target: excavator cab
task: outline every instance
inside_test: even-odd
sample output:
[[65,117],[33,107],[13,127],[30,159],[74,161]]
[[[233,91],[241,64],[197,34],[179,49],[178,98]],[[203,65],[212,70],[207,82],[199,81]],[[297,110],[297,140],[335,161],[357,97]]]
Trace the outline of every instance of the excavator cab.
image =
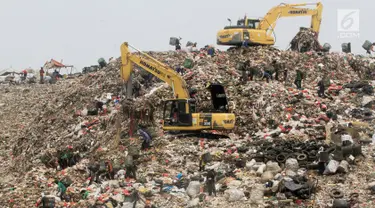
[[169,127],[176,126],[191,126],[192,124],[192,113],[196,113],[194,112],[193,112],[190,104],[188,99],[172,99],[164,101],[164,113],[163,118],[164,122],[164,126],[171,126]]
[[[197,129],[206,128],[208,129],[212,127],[213,124],[219,122],[214,119],[216,118],[223,119],[223,123],[226,117],[222,115],[229,113],[227,97],[224,88],[221,84],[209,84],[206,88],[210,91],[211,95],[212,109],[210,109],[209,113],[197,113],[195,108],[196,104],[194,98],[188,99],[172,99],[164,101],[164,111],[163,117],[164,125],[164,129],[168,129],[171,130],[176,129],[180,129],[184,127],[189,128],[193,127]],[[215,117],[216,114],[223,118]]]

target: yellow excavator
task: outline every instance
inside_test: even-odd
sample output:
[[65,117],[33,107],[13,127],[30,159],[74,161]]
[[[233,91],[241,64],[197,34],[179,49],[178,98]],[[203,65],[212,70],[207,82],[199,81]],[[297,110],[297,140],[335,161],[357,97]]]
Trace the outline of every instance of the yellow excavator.
[[[245,18],[237,21],[237,25],[233,26],[227,26],[221,30],[217,34],[217,44],[220,45],[234,46],[238,46],[242,45],[246,40],[249,46],[266,45],[274,45],[275,40],[273,35],[277,20],[282,17],[311,16],[311,29],[316,32],[317,36],[316,37],[317,39],[319,32],[321,23],[323,6],[321,2],[317,3],[286,4],[281,4],[272,8],[265,16],[263,19],[248,19],[245,15]],[[316,5],[315,9],[305,8],[304,7],[313,5]]]
[[[164,100],[163,119],[163,129],[168,131],[183,132],[198,132],[204,130],[230,130],[234,128],[235,122],[235,115],[229,112],[227,99],[223,85],[217,84],[211,84],[207,85],[207,89],[211,91],[211,97],[213,108],[210,112],[200,113],[196,113],[196,103],[191,90],[189,91],[186,83],[182,77],[174,70],[167,65],[159,61],[147,54],[137,49],[125,42],[121,46],[121,59],[122,63],[121,68],[121,77],[126,82],[131,82],[131,76],[134,64],[135,65],[139,66],[159,79],[165,82],[172,88],[174,97],[173,99]],[[129,51],[129,47],[134,49],[139,53],[132,53]]]

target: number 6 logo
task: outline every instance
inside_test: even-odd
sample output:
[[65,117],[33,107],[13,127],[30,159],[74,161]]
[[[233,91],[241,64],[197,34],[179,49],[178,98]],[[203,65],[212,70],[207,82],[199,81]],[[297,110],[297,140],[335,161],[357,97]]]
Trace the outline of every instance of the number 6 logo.
[[337,13],[337,23],[338,31],[344,31],[348,32],[349,31],[353,32],[355,31],[359,31],[359,10],[355,10],[339,9]]
[[346,30],[350,29],[353,25],[354,24],[354,20],[352,16],[352,15],[356,13],[357,12],[353,11],[345,15],[341,22],[341,27]]

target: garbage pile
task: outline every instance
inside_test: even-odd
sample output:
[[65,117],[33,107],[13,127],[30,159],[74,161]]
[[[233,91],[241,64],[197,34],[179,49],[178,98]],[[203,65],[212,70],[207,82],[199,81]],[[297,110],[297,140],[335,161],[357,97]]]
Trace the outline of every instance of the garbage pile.
[[315,32],[310,28],[301,28],[300,30],[292,40],[290,44],[290,50],[296,51],[299,52],[317,51],[321,51],[321,46],[317,38],[316,32]]
[[[163,207],[215,207],[232,206],[245,207],[251,205],[274,207],[283,205],[294,206],[300,205],[315,206],[329,204],[336,198],[338,203],[365,203],[370,194],[366,184],[373,182],[373,177],[357,177],[371,174],[369,167],[373,162],[371,157],[362,157],[373,154],[373,149],[368,144],[372,142],[373,130],[373,81],[360,82],[359,75],[362,70],[354,70],[350,63],[352,54],[282,51],[268,47],[256,47],[225,52],[217,51],[210,56],[205,49],[198,52],[147,52],[153,57],[179,71],[190,87],[197,89],[198,112],[202,112],[211,105],[209,92],[205,88],[208,82],[218,82],[225,86],[230,108],[236,115],[236,127],[229,135],[230,139],[212,140],[201,138],[181,138],[161,131],[160,125],[162,100],[172,96],[172,89],[140,68],[134,68],[134,101],[125,100],[119,72],[120,60],[112,61],[101,69],[76,78],[59,82],[55,85],[17,86],[8,86],[0,88],[2,95],[0,99],[0,134],[2,139],[0,155],[2,162],[0,172],[3,177],[0,181],[0,203],[12,207],[28,207],[50,203],[57,206],[88,207],[92,206],[129,207],[136,201],[140,207],[150,206]],[[243,82],[236,67],[238,62],[249,59],[255,69],[259,71],[272,65],[275,60],[285,64],[286,76],[280,72],[281,80],[267,83],[257,76],[254,81]],[[329,77],[326,97],[318,97],[317,84],[322,77]],[[297,90],[293,84],[297,68],[306,74],[301,90]],[[139,129],[145,129],[152,141],[149,149],[139,137],[146,137]],[[338,194],[332,189],[339,189],[342,193]],[[358,187],[355,194],[351,186]],[[334,191],[334,198],[329,195]]]

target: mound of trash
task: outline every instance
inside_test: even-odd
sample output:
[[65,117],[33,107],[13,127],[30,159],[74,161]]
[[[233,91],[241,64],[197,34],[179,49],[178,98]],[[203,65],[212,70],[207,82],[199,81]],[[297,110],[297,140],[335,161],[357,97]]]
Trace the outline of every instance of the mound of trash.
[[292,40],[290,44],[290,50],[296,51],[299,52],[318,51],[322,51],[322,47],[319,42],[317,38],[317,33],[311,29],[309,28],[301,28],[300,30]]
[[[368,147],[374,133],[373,124],[374,106],[372,81],[360,80],[363,74],[369,74],[365,66],[371,64],[371,60],[348,54],[314,52],[316,45],[310,45],[314,50],[303,53],[296,52],[303,46],[299,44],[293,46],[297,51],[282,51],[269,47],[260,47],[233,49],[226,52],[217,50],[214,55],[208,55],[206,50],[195,52],[148,52],[148,54],[179,72],[189,87],[197,90],[198,112],[203,112],[211,106],[210,95],[206,89],[207,83],[221,83],[225,88],[231,110],[236,116],[236,128],[229,133],[230,139],[210,140],[203,138],[182,138],[162,131],[159,122],[162,118],[162,100],[172,97],[172,89],[140,68],[135,67],[133,83],[134,99],[128,100],[124,98],[125,91],[120,76],[120,59],[111,62],[103,68],[76,78],[59,81],[54,85],[1,86],[0,111],[0,131],[2,140],[0,155],[2,162],[1,175],[7,176],[0,180],[0,203],[12,207],[30,207],[44,202],[53,203],[57,206],[84,207],[130,207],[136,201],[144,207],[149,204],[159,207],[221,207],[231,205],[242,207],[250,205],[271,206],[296,205],[316,206],[328,204],[334,198],[344,204],[346,199],[339,199],[338,195],[350,196],[346,203],[364,203],[368,196],[367,185],[373,180],[355,176],[370,174],[367,164],[373,163],[372,159],[373,149]],[[236,65],[248,59],[256,75],[253,81],[244,81]],[[141,149],[143,133],[139,129],[144,129],[152,140],[152,147],[146,150]],[[278,80],[263,81],[262,74],[266,70],[278,74]],[[317,83],[323,79],[326,86],[325,97],[318,97]],[[297,76],[297,69],[303,73],[302,89],[297,89],[294,84]],[[127,175],[136,167],[136,177]],[[281,69],[276,70],[275,64],[282,64]],[[355,194],[351,188],[354,183],[357,188]],[[336,173],[341,174],[336,177],[325,177]],[[217,195],[209,197],[208,191]],[[132,166],[128,165],[130,155]]]

